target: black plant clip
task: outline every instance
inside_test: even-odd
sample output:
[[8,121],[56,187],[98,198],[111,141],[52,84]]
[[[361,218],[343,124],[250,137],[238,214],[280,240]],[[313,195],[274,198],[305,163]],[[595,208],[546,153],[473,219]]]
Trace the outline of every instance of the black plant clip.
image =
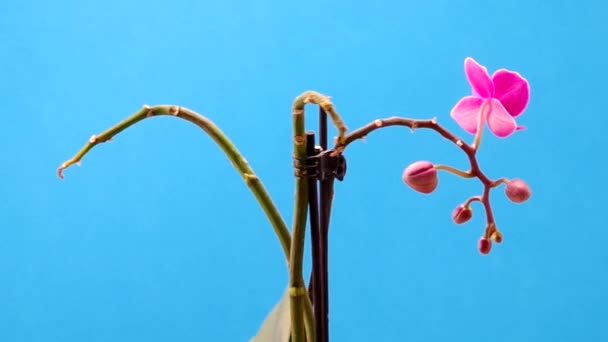
[[319,160],[320,180],[325,180],[334,177],[339,181],[343,181],[345,175],[347,170],[347,165],[345,157],[341,154],[335,154],[333,150],[321,151],[318,155]]
[[296,176],[304,176],[310,178],[314,178],[318,180],[327,180],[333,178],[343,182],[347,168],[346,158],[341,154],[335,154],[333,149],[323,151],[320,146],[316,146],[315,149],[316,154],[315,155],[299,158],[295,158],[294,165],[296,169]]

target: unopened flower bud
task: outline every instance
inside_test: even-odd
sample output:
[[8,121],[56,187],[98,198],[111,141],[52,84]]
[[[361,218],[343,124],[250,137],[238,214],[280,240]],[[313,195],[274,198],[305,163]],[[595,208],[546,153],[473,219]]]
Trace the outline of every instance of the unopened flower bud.
[[497,230],[495,230],[491,235],[490,237],[493,241],[497,243],[501,243],[503,239],[503,236],[501,232]]
[[438,184],[437,170],[435,168],[433,164],[427,161],[418,161],[408,166],[404,171],[402,177],[403,181],[416,191],[427,194],[434,191]]
[[471,219],[471,218],[473,214],[471,209],[461,204],[454,209],[452,213],[452,217],[453,221],[457,224],[461,224],[466,222]]
[[478,248],[481,254],[487,254],[490,252],[492,245],[491,240],[490,240],[485,237],[481,237],[478,243]]
[[512,201],[516,203],[521,203],[529,199],[531,195],[531,191],[528,185],[523,181],[519,179],[515,179],[508,182],[505,189],[505,193],[508,198]]

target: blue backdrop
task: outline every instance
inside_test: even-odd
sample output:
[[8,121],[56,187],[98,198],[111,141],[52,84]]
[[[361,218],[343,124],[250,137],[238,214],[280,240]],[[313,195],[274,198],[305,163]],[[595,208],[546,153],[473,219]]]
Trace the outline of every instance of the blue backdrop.
[[[428,1],[377,0],[372,2],[332,1],[142,1],[1,1],[0,5],[0,94],[2,98],[0,190],[0,342],[141,341],[247,341],[286,287],[287,271],[277,239],[247,187],[212,141],[191,124],[168,117],[149,119],[94,150],[60,182],[55,173],[56,167],[80,148],[92,134],[101,132],[147,104],[180,104],[212,118],[237,144],[263,181],[289,223],[293,198],[290,103],[296,95],[311,88],[330,95],[350,129],[390,115],[437,119],[462,137],[470,137],[449,118],[449,109],[470,90],[463,71],[464,57],[471,56],[492,71],[503,67],[518,71],[531,82],[531,103],[518,122],[529,128],[503,140],[486,133],[480,152],[482,167],[492,177],[521,177],[531,185],[533,196],[525,205],[511,204],[498,189],[493,197],[494,210],[505,241],[483,257],[475,247],[484,227],[481,207],[474,206],[476,217],[464,227],[451,223],[451,209],[481,189],[477,182],[441,173],[440,187],[431,197],[415,193],[401,182],[401,172],[406,165],[421,158],[466,169],[466,158],[458,149],[432,132],[391,127],[348,147],[349,172],[344,183],[337,183],[330,244],[331,338],[335,341],[607,341],[607,222],[605,212],[606,90],[606,4],[594,0]],[[314,115],[309,115],[309,128],[315,128]]]

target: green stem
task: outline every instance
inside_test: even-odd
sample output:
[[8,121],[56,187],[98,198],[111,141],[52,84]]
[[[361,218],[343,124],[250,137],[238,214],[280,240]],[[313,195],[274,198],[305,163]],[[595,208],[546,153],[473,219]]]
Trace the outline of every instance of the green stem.
[[[304,323],[306,331],[306,341],[314,341],[315,329],[312,304],[308,295],[302,274],[302,265],[304,258],[304,242],[306,235],[306,219],[308,203],[308,192],[306,175],[298,173],[296,175],[296,194],[291,245],[291,255],[289,263],[289,277],[290,291],[293,295],[290,302],[292,326],[292,333],[291,338],[292,342],[302,341],[303,337],[301,312],[304,308]],[[306,140],[304,118],[304,105],[311,104],[319,105],[327,113],[338,130],[338,136],[335,143],[345,144],[346,126],[328,97],[315,91],[305,91],[293,100],[293,153],[295,158],[301,158],[306,157]],[[335,153],[342,153],[338,149]]]
[[219,145],[233,165],[241,175],[252,192],[268,218],[280,242],[286,257],[290,257],[291,240],[289,231],[286,224],[262,183],[241,153],[221,130],[211,121],[198,113],[182,107],[169,105],[160,105],[156,106],[146,106],[131,116],[100,134],[92,136],[84,147],[71,158],[63,163],[57,170],[59,177],[63,179],[63,170],[73,164],[77,163],[96,145],[107,141],[129,127],[149,117],[160,115],[171,115],[189,121],[202,129]]
[[[329,97],[314,91],[307,91],[297,96],[293,103],[294,117],[295,121],[295,111],[302,111],[302,117],[305,104],[316,104],[322,107],[323,109],[330,117],[335,126],[338,130],[338,135],[336,143],[342,146],[345,142],[345,136],[347,129],[347,127],[334,107]],[[301,134],[305,134],[303,130]]]
[[302,276],[303,270],[303,260],[306,226],[308,202],[308,192],[306,176],[296,178],[296,191],[294,217],[292,233],[292,240],[290,258],[289,264],[290,268],[289,280],[290,288],[290,304],[292,327],[292,342],[302,342],[306,340],[306,334],[304,318],[304,310],[305,302],[308,293]]
[[488,102],[484,102],[481,106],[479,111],[479,115],[477,129],[473,144],[471,146],[474,151],[477,151],[479,148],[483,134],[483,130],[485,121],[485,115],[484,110],[485,112],[486,107],[488,107]]
[[[308,296],[302,274],[306,221],[308,201],[307,175],[299,171],[296,174],[296,193],[292,234],[292,241],[290,259],[290,305],[292,321],[292,342],[301,342],[305,338],[310,342],[314,341],[314,322],[312,305]],[[330,116],[338,131],[337,142],[344,143],[347,128],[328,97],[317,92],[307,91],[296,97],[293,103],[293,110],[294,158],[298,159],[306,156],[305,118],[304,113],[305,104],[316,104],[322,107]],[[306,330],[303,331],[303,324]]]
[[[305,297],[304,304],[304,322],[306,330],[306,336],[307,342],[314,342],[315,333],[314,316],[312,303],[307,293],[304,297]],[[303,279],[302,281],[303,285],[304,283]]]
[[446,171],[462,177],[465,178],[472,178],[475,176],[469,171],[463,171],[447,165],[443,165],[438,164],[434,165],[435,169]]
[[[304,318],[304,301],[308,298],[303,276],[303,261],[308,201],[307,174],[296,169],[296,189],[293,222],[290,259],[289,263],[290,267],[289,279],[290,293],[290,300],[291,322],[292,327],[291,334],[291,342],[302,342],[306,340],[306,336],[315,336],[311,330],[306,334]],[[294,156],[297,164],[302,164],[297,160],[306,157],[305,125],[303,105],[297,109],[294,104],[293,117],[294,147]]]
[[[292,325],[292,342],[301,341],[302,335],[302,325],[300,313],[304,308],[304,323],[306,331],[306,341],[314,341],[315,329],[312,304],[307,294],[302,273],[302,265],[304,257],[304,242],[306,235],[306,219],[308,203],[308,193],[306,176],[298,173],[296,177],[296,195],[294,213],[294,224],[291,243],[290,273],[289,274],[290,292],[294,294],[290,302]],[[306,140],[304,118],[304,105],[311,104],[319,105],[327,113],[338,130],[338,136],[335,143],[344,145],[346,141],[346,125],[330,101],[329,97],[314,91],[305,91],[293,100],[293,130],[294,158],[301,158],[306,156]],[[341,149],[335,151],[341,154]]]

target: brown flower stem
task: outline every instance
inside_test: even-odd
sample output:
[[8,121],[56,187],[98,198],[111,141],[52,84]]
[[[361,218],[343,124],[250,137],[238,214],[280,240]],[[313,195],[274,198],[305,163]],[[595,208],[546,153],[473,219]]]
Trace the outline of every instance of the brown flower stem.
[[490,192],[491,188],[488,186],[484,186],[484,189],[482,197],[482,203],[485,209],[486,215],[487,226],[485,232],[485,237],[490,239],[490,235],[495,231],[495,226],[493,214],[490,201]]
[[337,150],[342,151],[351,143],[357,140],[365,137],[370,133],[381,128],[393,126],[403,126],[411,128],[413,130],[420,128],[430,129],[436,132],[446,139],[454,143],[464,151],[470,161],[471,169],[469,172],[479,179],[485,185],[491,184],[491,181],[480,169],[475,156],[475,150],[461,139],[437,123],[437,119],[423,120],[419,120],[400,117],[391,117],[383,119],[378,119],[356,130],[345,136],[343,143],[337,142],[334,148]]
[[[343,142],[338,141],[334,148],[338,151],[343,152],[348,145],[357,140],[365,137],[372,132],[381,128],[393,126],[403,126],[411,128],[413,130],[420,128],[430,129],[436,132],[459,147],[467,156],[469,160],[471,168],[467,173],[450,167],[441,166],[441,169],[455,173],[462,176],[478,178],[484,187],[484,191],[481,200],[485,208],[488,226],[487,232],[495,228],[494,219],[489,199],[490,189],[499,185],[505,181],[505,179],[494,181],[490,180],[480,169],[476,156],[476,147],[468,144],[458,137],[437,123],[437,119],[425,120],[419,120],[400,117],[391,117],[383,119],[378,119],[360,128],[353,131],[344,137]],[[478,145],[481,138],[480,132],[478,132],[474,144]]]
[[422,128],[431,129],[435,131],[445,138],[457,145],[466,152],[472,149],[465,142],[438,124],[435,118],[428,120],[420,120],[394,116],[383,119],[378,119],[360,128],[353,131],[345,136],[343,143],[337,142],[335,145],[335,149],[343,150],[351,143],[356,140],[364,138],[370,133],[381,128],[393,126],[403,126],[408,127],[414,130],[418,128]]
[[63,179],[63,170],[78,162],[95,146],[111,139],[122,131],[143,120],[155,116],[168,115],[183,119],[197,125],[213,139],[223,151],[242,177],[252,192],[268,218],[280,242],[286,257],[289,258],[291,244],[291,240],[288,228],[281,215],[261,181],[236,147],[220,129],[209,119],[193,111],[182,107],[171,105],[159,105],[157,106],[145,106],[134,114],[121,122],[98,135],[92,136],[86,144],[70,159],[64,162],[57,170],[59,177]]

